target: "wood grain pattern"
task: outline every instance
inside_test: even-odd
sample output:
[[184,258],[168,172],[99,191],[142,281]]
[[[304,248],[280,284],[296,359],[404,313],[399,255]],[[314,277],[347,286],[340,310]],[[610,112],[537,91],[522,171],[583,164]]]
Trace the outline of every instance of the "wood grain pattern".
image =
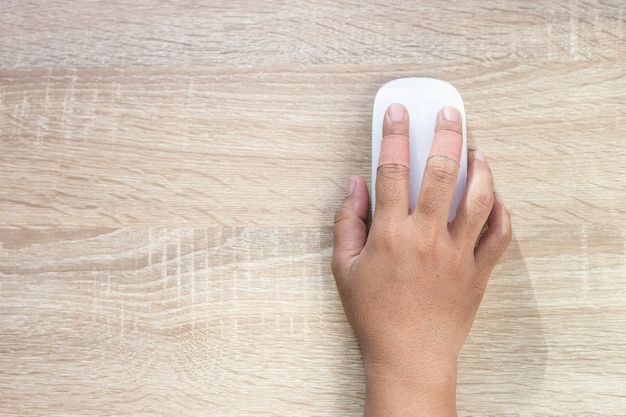
[[332,217],[351,173],[369,178],[371,105],[375,92],[384,81],[401,76],[432,76],[451,81],[464,96],[471,146],[485,151],[494,172],[497,187],[514,217],[514,242],[493,275],[460,364],[458,404],[460,416],[626,416],[626,147],[623,140],[626,121],[626,20],[622,1],[554,1],[374,2],[328,1],[212,2],[208,6],[186,1],[57,2],[3,1],[0,12],[0,415],[213,415],[359,415],[364,399],[363,371],[359,350],[344,316],[329,265],[332,248]]
[[355,0],[343,1],[320,0],[296,3],[280,0],[258,3],[249,0],[219,1],[203,4],[187,0],[150,2],[134,0],[120,0],[104,2],[33,1],[9,0],[3,3],[0,21],[4,36],[0,43],[0,62],[11,68],[46,67],[90,67],[169,66],[176,64],[187,66],[264,66],[338,64],[474,63],[497,61],[541,63],[559,61],[578,61],[598,58],[612,60],[622,57],[625,28],[624,4],[620,0],[494,1],[467,0],[460,4],[428,1],[416,2],[397,0],[364,4]]
[[[238,226],[313,226],[329,223],[350,174],[355,172],[369,178],[371,100],[389,70],[368,66],[360,76],[356,67],[322,67],[305,73],[294,68],[263,72],[248,70],[154,70],[147,69],[64,71],[2,71],[3,139],[8,145],[3,153],[2,169],[9,197],[0,202],[2,209],[14,215],[3,220],[4,225],[44,226],[49,225],[117,227],[126,224],[196,224]],[[530,222],[586,222],[591,214],[611,223],[624,218],[623,178],[617,174],[626,157],[626,150],[615,136],[624,118],[623,102],[626,85],[622,63],[552,65],[548,70],[526,65],[491,65],[445,68],[406,67],[392,71],[393,77],[416,73],[439,76],[456,83],[467,101],[471,146],[483,148],[493,163],[500,191],[520,220]]]

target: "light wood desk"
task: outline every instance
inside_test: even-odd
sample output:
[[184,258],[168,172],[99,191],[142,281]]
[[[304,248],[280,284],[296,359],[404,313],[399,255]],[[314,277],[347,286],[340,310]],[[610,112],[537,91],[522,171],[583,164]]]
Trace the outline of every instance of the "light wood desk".
[[218,1],[210,2],[125,0],[109,2],[8,0],[0,8],[0,416],[47,415],[226,416],[359,415],[365,390],[360,354],[343,313],[329,264],[332,247],[332,217],[351,174],[369,175],[371,108],[375,92],[385,81],[402,76],[432,76],[452,82],[465,98],[471,146],[486,153],[514,223],[514,242],[494,273],[461,360],[458,399],[460,416],[626,415],[626,7],[623,1],[394,1],[369,3],[340,1]]

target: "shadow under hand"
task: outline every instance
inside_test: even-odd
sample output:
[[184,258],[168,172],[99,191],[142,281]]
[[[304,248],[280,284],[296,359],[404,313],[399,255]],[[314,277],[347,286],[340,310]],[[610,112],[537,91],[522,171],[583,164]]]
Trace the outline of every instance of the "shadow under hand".
[[547,348],[544,331],[528,271],[517,240],[514,239],[503,258],[493,272],[482,303],[475,320],[473,327],[459,359],[459,369],[457,397],[459,414],[485,412],[490,414],[511,412],[531,403],[535,395],[541,390],[547,355]]

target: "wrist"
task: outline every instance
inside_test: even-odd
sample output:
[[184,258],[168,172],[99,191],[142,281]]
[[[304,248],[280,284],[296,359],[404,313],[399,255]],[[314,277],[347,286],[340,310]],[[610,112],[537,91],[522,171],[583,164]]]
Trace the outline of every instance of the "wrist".
[[366,394],[365,417],[386,416],[403,416],[407,417],[420,416],[456,416],[456,385],[457,371],[456,362],[452,364],[422,364],[408,363],[400,366],[371,363],[366,363],[365,369],[366,375]]

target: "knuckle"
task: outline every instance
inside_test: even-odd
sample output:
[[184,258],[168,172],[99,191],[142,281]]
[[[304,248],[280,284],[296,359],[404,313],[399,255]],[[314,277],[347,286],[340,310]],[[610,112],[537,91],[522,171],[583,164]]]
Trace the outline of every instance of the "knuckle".
[[425,262],[429,262],[438,263],[440,254],[441,254],[440,246],[441,238],[435,233],[426,231],[421,234],[417,240],[417,252],[421,260]]
[[352,212],[349,208],[344,205],[341,205],[337,210],[335,213],[334,218],[334,223],[335,225],[351,217]]
[[500,228],[495,235],[502,249],[503,250],[507,248],[511,242],[512,240],[512,230],[509,223],[504,227]]
[[492,234],[493,242],[486,251],[483,261],[478,266],[484,273],[489,274],[490,272],[495,266],[505,252],[511,241],[512,237],[510,232],[501,230],[499,230]]
[[471,205],[472,211],[480,213],[486,213],[490,212],[493,206],[494,200],[494,196],[492,191],[486,187],[472,189],[469,193],[468,199]]
[[402,165],[387,164],[389,165],[384,165],[379,168],[377,174],[377,178],[384,182],[394,182],[398,180],[405,179],[408,175],[408,168]]
[[456,162],[450,159],[441,157],[434,157],[429,160],[428,166],[426,170],[426,174],[438,183],[449,184],[456,182],[456,180],[458,169]]
[[391,257],[403,250],[403,242],[406,242],[406,236],[403,232],[402,228],[396,223],[391,221],[379,219],[375,224],[373,222],[370,232],[371,241],[381,253]]
[[397,232],[391,229],[387,229],[379,232],[376,236],[377,244],[387,253],[393,252],[398,244],[399,238]]

